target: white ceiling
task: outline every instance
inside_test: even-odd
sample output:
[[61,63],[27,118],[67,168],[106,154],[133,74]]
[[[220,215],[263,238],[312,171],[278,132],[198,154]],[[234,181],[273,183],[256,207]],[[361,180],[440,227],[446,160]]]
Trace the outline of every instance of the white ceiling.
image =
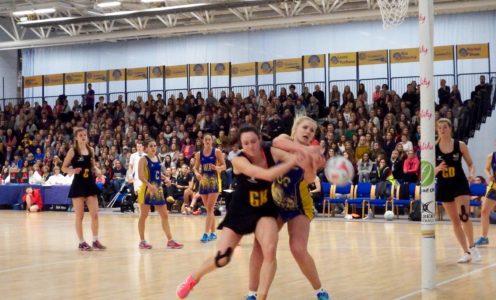
[[[380,14],[376,0],[234,0],[230,1],[210,0],[193,1],[189,0],[170,0],[157,4],[145,4],[138,0],[123,0],[121,7],[102,9],[96,6],[96,0],[0,0],[0,50],[53,46],[93,42],[178,36],[184,35],[253,30],[259,30],[297,26],[307,26],[325,24],[372,20],[380,20]],[[434,0],[435,14],[451,14],[480,11],[496,10],[496,0]],[[48,15],[30,16],[29,20],[46,20],[52,18],[68,17],[73,18],[62,23],[56,22],[25,26],[18,25],[19,18],[12,15],[13,11],[29,10],[55,7],[56,12]],[[182,6],[188,4],[204,5],[198,7],[150,14],[147,10],[153,8]],[[119,17],[109,17],[104,14],[118,11],[134,11],[133,16]],[[418,0],[410,0],[409,15],[414,16],[418,11]]]

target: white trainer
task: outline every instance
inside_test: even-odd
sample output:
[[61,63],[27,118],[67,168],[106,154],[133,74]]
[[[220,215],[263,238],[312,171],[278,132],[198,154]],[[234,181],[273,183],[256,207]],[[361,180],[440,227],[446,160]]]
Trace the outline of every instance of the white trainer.
[[471,257],[472,255],[474,261],[477,262],[481,261],[482,257],[478,248],[477,247],[473,247],[469,250],[471,254]]
[[467,253],[464,253],[462,257],[456,262],[459,263],[469,263],[472,259],[471,254]]

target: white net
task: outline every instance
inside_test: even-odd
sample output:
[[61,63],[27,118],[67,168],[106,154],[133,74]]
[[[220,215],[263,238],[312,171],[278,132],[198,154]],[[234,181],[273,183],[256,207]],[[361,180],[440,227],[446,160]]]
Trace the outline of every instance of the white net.
[[386,28],[397,26],[402,23],[404,19],[407,14],[409,0],[376,0],[379,6],[383,21],[383,27]]

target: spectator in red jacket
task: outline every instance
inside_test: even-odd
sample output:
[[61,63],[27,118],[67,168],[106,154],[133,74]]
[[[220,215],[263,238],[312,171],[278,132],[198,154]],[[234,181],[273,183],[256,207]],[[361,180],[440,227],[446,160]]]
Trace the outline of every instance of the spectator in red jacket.
[[41,193],[39,189],[34,189],[31,187],[26,188],[26,192],[23,197],[23,200],[26,204],[26,210],[29,212],[39,212],[43,206],[42,200]]
[[413,183],[417,183],[418,179],[420,168],[420,162],[418,158],[413,150],[409,150],[407,153],[407,157],[404,162],[403,166],[404,176],[405,182]]

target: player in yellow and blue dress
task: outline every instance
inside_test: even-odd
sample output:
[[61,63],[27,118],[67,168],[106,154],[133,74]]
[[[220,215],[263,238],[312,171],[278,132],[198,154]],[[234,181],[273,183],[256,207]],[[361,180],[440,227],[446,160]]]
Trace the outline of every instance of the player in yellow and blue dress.
[[160,161],[156,155],[157,147],[156,142],[152,139],[148,139],[143,143],[146,153],[139,161],[138,170],[139,181],[143,182],[138,193],[138,202],[140,206],[140,213],[138,225],[140,240],[139,249],[152,249],[152,246],[144,238],[145,223],[149,213],[151,204],[155,206],[161,218],[163,230],[168,240],[166,247],[172,249],[179,249],[183,247],[183,245],[173,240],[168,219],[168,215],[161,182],[162,178]]
[[487,176],[490,182],[489,185],[489,189],[486,194],[483,200],[481,215],[482,235],[474,244],[478,247],[489,244],[488,234],[489,228],[489,220],[490,214],[493,210],[496,205],[496,183],[495,179],[496,173],[496,151],[489,154],[486,161],[485,170]]
[[221,151],[213,147],[213,139],[211,134],[205,133],[203,139],[203,148],[195,154],[195,159],[194,172],[199,182],[200,186],[199,192],[207,211],[207,214],[205,226],[205,231],[200,241],[204,243],[217,239],[215,232],[215,224],[214,207],[221,189],[221,183],[219,173],[227,168]]
[[[320,146],[310,146],[310,142],[314,139],[317,123],[311,118],[304,116],[298,116],[294,121],[291,136],[282,135],[273,140],[273,146],[289,152],[306,154],[311,156],[310,163],[303,168],[295,167],[284,175],[276,179],[272,185],[272,194],[276,205],[279,209],[280,223],[280,229],[287,221],[288,227],[290,249],[302,272],[315,290],[317,300],[329,300],[329,293],[322,286],[315,263],[307,248],[311,221],[314,217],[313,206],[313,200],[310,194],[309,185],[314,182],[317,169],[323,167],[325,161],[320,153]],[[250,278],[248,299],[256,299],[256,294],[260,273],[253,270],[260,270],[261,246],[255,241],[250,264]]]

